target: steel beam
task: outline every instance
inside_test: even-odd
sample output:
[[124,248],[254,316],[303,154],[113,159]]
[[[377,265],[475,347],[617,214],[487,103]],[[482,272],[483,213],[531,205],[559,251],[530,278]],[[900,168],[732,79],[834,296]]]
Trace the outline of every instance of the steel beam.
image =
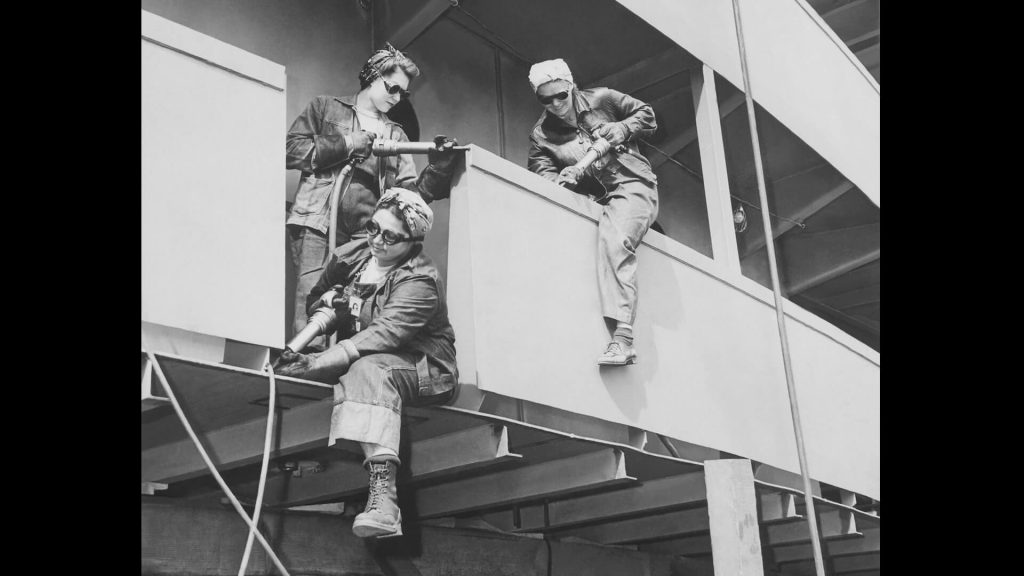
[[[880,529],[864,529],[862,538],[839,540],[825,543],[828,555],[833,558],[845,556],[852,556],[875,553],[880,553]],[[810,544],[776,546],[774,550],[774,559],[776,563],[804,561],[813,559]]]
[[554,532],[555,537],[563,537],[572,536],[604,544],[633,544],[707,533],[710,528],[707,508],[699,508],[690,510],[679,511],[605,523],[597,525]]
[[[522,456],[509,452],[507,430],[504,426],[484,425],[414,442],[411,446],[411,455],[408,459],[412,481],[416,482],[444,476],[453,476],[475,469],[519,460]],[[296,477],[291,477],[279,475],[268,479],[264,499],[267,506],[292,506],[347,497],[365,492],[367,488],[367,475],[360,462],[340,460],[328,462],[323,471]],[[254,495],[258,489],[258,482],[251,482],[239,487],[238,494]]]
[[564,459],[540,463],[504,472],[485,475],[419,489],[415,495],[420,518],[440,517],[494,508],[509,507],[515,504],[565,496],[582,491],[603,489],[634,482],[635,478],[626,475],[624,456],[619,449],[604,448],[599,450]]
[[804,517],[796,512],[796,498],[794,494],[783,492],[779,493],[760,494],[761,516],[761,522],[765,524],[784,522],[803,519]]
[[[669,156],[673,156],[697,140],[698,134],[698,130],[695,124],[658,147],[664,150]],[[718,105],[720,118],[723,119],[733,112],[742,107],[745,101],[745,97],[743,93],[738,93],[728,98]],[[652,167],[656,169],[668,160],[665,156],[660,154],[653,154]]]
[[[278,457],[305,450],[326,445],[333,400],[325,399],[282,412],[278,417],[278,440],[273,456]],[[211,458],[221,471],[256,462],[262,457],[266,423],[265,419],[255,419],[243,423],[204,433],[197,431]],[[208,470],[191,440],[187,438],[175,442],[159,445],[142,452],[141,481],[171,483],[207,474]]]
[[741,272],[733,214],[721,120],[713,69],[705,64],[698,70],[694,70],[691,75],[691,81],[695,118],[695,127],[697,131],[703,178],[703,185],[713,254],[715,263],[739,276]]
[[[857,529],[856,520],[851,512],[844,510],[823,510],[818,515],[821,538],[830,539],[863,536]],[[795,521],[766,527],[768,544],[772,546],[810,542],[810,534],[806,521]]]
[[154,387],[154,381],[152,377],[153,370],[150,361],[145,357],[142,362],[141,383],[141,411],[144,412],[160,406],[169,405],[169,399],[162,395],[158,395]]
[[426,0],[420,9],[410,16],[408,20],[395,27],[394,31],[389,34],[389,42],[400,50],[404,50],[450,8],[454,4],[449,0]]
[[834,309],[839,310],[871,303],[880,302],[880,283],[876,283],[871,285],[844,292],[834,295],[818,297],[817,299],[823,303]]
[[[802,222],[828,206],[846,193],[855,188],[854,184],[844,178],[839,184],[819,194],[815,193],[800,204],[795,206],[786,206],[786,200],[797,195],[801,191],[795,188],[792,179],[785,183],[773,186],[773,194],[778,215],[787,219],[773,223],[772,238],[777,238],[796,226],[796,222]],[[764,247],[765,243],[764,233],[752,233],[745,249],[743,258]],[[761,226],[756,226],[759,232]]]
[[685,72],[693,62],[681,48],[673,48],[640,61],[606,76],[582,83],[582,87],[608,87],[618,91],[630,94],[634,93],[672,76]]
[[880,570],[880,554],[871,554],[869,555],[834,558],[833,563],[834,573],[837,575],[847,573],[859,572],[871,570]]
[[787,294],[791,296],[823,283],[880,258],[880,223],[874,223],[865,225],[814,234],[804,234],[785,239],[781,248],[784,260],[783,268]]
[[545,532],[600,522],[605,522],[634,516],[665,512],[688,507],[703,506],[706,502],[704,473],[696,472],[646,481],[639,485],[608,493],[588,495],[551,502],[548,506],[547,523],[545,523],[544,506],[539,505],[520,508],[521,525],[514,532]]
[[642,551],[655,553],[668,554],[676,556],[706,556],[712,554],[711,535],[701,535],[691,537],[677,538],[644,544],[639,545],[638,549]]

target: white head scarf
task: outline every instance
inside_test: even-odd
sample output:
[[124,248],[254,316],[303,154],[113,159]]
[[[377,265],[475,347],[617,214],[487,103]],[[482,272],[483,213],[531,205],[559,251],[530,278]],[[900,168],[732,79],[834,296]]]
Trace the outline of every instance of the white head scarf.
[[537,63],[532,66],[529,72],[529,80],[534,92],[542,85],[548,82],[561,79],[570,83],[574,83],[572,74],[564,59],[558,58]]

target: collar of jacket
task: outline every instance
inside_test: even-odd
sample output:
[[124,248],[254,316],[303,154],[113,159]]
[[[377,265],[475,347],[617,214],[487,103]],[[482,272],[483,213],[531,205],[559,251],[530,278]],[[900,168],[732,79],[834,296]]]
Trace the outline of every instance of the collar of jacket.
[[[356,94],[351,96],[340,97],[334,96],[334,100],[351,109],[354,115],[355,113],[354,106],[355,108]],[[385,112],[382,116],[386,125],[391,125],[401,127],[401,125],[393,121]]]
[[[575,134],[576,128],[570,125],[560,118],[552,114],[545,109],[542,130],[557,134]],[[594,93],[594,89],[580,90],[574,86],[571,95],[573,99],[573,105],[576,113],[578,123],[581,116],[585,112],[591,111],[590,98]]]

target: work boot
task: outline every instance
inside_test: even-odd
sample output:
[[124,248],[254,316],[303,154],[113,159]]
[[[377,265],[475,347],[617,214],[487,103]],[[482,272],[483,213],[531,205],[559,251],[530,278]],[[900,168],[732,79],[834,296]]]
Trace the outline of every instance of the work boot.
[[598,365],[612,365],[617,366],[633,364],[637,361],[637,354],[633,347],[617,340],[613,340],[608,345],[604,353],[598,358]]
[[400,463],[397,458],[385,455],[369,459],[364,463],[369,473],[369,494],[365,511],[356,516],[353,523],[353,533],[360,538],[375,537],[402,536],[401,512],[398,506],[396,482],[397,471]]

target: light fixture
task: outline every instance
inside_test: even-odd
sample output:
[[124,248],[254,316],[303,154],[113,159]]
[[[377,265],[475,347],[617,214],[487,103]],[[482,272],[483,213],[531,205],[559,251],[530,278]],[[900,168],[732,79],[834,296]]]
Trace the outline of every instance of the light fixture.
[[747,216],[743,207],[739,206],[733,210],[733,219],[736,231],[736,233],[741,233],[746,230],[748,223]]

